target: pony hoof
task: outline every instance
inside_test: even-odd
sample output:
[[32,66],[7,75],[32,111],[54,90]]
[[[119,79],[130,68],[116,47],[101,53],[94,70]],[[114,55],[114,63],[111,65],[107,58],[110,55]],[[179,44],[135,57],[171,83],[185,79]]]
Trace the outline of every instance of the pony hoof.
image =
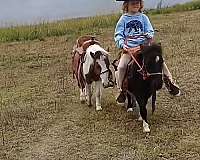
[[102,109],[102,107],[100,106],[96,106],[96,111],[101,111]]
[[144,129],[143,132],[146,133],[150,133],[150,129]]
[[150,133],[150,128],[147,126],[143,128],[143,132],[146,133]]
[[85,104],[85,101],[81,101],[81,104]]
[[85,100],[80,100],[81,104],[85,104]]
[[92,104],[88,104],[87,103],[88,107],[92,107]]
[[180,97],[181,95],[181,91],[179,91],[179,93],[174,96],[176,97]]
[[127,112],[133,112],[133,108],[129,108],[128,107]]
[[86,98],[84,96],[80,96],[80,100],[81,104],[84,104],[86,102]]
[[138,119],[138,121],[143,121],[142,117],[140,116]]

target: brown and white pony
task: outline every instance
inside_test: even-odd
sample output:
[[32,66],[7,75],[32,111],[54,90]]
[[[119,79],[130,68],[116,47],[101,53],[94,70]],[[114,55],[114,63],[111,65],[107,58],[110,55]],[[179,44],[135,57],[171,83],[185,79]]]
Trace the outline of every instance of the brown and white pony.
[[78,68],[77,70],[77,65],[72,65],[75,66],[73,70],[76,76],[76,78],[78,82],[80,90],[80,100],[83,104],[86,100],[89,107],[92,105],[92,99],[91,101],[92,93],[91,87],[93,82],[95,83],[96,109],[97,111],[102,110],[101,103],[102,87],[106,88],[111,87],[113,86],[113,82],[111,80],[111,72],[109,68],[110,63],[108,58],[109,56],[108,52],[100,46],[100,44],[93,40],[95,39],[90,39],[86,41],[86,43],[91,42],[89,43],[91,44],[86,47],[83,55],[81,55],[82,57],[79,62],[75,62],[75,60],[79,53],[75,53],[73,60],[73,63],[78,63]]

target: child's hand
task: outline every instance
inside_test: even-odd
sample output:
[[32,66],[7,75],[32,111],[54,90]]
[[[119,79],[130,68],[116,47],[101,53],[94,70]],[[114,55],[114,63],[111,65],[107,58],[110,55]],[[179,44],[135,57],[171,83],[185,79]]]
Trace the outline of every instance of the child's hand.
[[124,44],[123,46],[123,50],[127,52],[128,52],[128,48],[129,49],[127,45]]
[[143,35],[148,39],[152,39],[152,36],[148,33],[144,33]]

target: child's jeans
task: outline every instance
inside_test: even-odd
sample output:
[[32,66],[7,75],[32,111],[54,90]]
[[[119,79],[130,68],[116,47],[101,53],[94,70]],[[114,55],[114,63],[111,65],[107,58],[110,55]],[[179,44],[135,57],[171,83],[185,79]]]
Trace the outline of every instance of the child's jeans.
[[[121,90],[122,90],[122,84],[124,80],[128,64],[131,60],[131,56],[127,54],[123,54],[120,59],[118,67],[118,73],[117,71],[116,76],[117,88]],[[172,80],[172,76],[165,62],[163,64],[163,74],[167,76],[171,82]]]

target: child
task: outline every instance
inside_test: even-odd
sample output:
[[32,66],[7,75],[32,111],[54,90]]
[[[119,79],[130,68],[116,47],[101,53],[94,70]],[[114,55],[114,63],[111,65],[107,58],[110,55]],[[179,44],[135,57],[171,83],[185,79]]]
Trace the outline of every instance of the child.
[[[141,46],[139,45],[144,45],[146,42],[151,40],[154,36],[154,30],[149,19],[146,15],[142,13],[143,6],[144,4],[143,0],[122,0],[124,1],[123,6],[123,11],[124,13],[119,20],[116,27],[115,34],[115,40],[117,47],[124,50],[124,52],[127,52],[129,48],[137,48]],[[117,98],[117,102],[120,103],[124,103],[125,99],[125,97],[122,91],[122,86],[126,71],[128,63],[130,62],[131,58],[128,54],[124,53],[123,54],[120,59],[118,67],[118,73],[117,86],[119,90],[119,95]],[[164,81],[168,90],[171,94],[175,96],[179,96],[180,94],[180,90],[178,86],[174,83],[173,82],[172,76],[167,67],[165,63],[163,63],[163,72],[165,76]],[[127,41],[127,43],[125,42],[126,38],[131,36],[136,38]]]

